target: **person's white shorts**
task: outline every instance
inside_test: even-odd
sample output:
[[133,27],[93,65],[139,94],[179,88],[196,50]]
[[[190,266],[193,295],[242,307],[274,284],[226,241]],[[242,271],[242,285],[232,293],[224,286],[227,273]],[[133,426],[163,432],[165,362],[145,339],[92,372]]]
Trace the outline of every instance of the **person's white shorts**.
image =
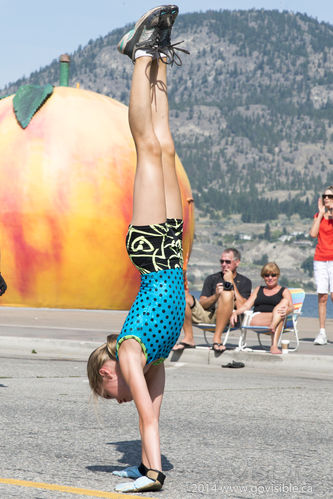
[[333,261],[314,261],[314,276],[317,287],[317,293],[323,294],[332,293],[333,291]]

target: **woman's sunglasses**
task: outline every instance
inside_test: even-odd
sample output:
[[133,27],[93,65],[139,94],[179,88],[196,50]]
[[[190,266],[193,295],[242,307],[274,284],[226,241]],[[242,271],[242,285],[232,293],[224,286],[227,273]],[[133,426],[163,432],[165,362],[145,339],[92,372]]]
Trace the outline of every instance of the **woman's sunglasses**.
[[322,197],[322,199],[328,198],[329,199],[333,199],[333,194],[323,194]]
[[275,277],[279,274],[273,273],[265,273],[264,275],[265,279],[267,277],[271,277],[269,276],[274,277]]

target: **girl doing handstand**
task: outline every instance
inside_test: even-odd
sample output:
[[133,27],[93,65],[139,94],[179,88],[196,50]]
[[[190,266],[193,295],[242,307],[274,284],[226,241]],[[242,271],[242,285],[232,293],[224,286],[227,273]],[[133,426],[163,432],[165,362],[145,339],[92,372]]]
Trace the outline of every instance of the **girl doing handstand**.
[[173,55],[173,49],[170,45],[170,31],[179,10],[175,5],[154,8],[139,20],[134,30],[125,35],[118,45],[118,49],[135,60],[129,106],[129,123],[136,147],[137,161],[133,198],[133,214],[126,238],[126,247],[130,258],[141,274],[141,286],[137,297],[132,306],[119,336],[111,335],[107,338],[107,343],[96,349],[90,356],[87,367],[90,386],[95,394],[108,399],[115,399],[120,403],[134,400],[138,412],[142,446],[142,461],[139,467],[133,466],[115,474],[130,478],[136,478],[134,482],[121,484],[115,489],[121,492],[159,490],[162,486],[165,478],[162,472],[159,431],[159,415],[164,390],[165,376],[163,360],[168,357],[179,336],[184,319],[185,303],[182,263],[182,202],[175,167],[175,150],[169,127],[167,87],[166,82],[167,58]]

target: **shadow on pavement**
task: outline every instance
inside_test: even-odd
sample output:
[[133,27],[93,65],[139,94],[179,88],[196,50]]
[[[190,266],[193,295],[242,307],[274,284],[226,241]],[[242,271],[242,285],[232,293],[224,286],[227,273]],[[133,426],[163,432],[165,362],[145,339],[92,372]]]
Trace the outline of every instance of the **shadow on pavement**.
[[[124,464],[126,467],[135,465],[141,462],[141,440],[133,440],[131,441],[108,442],[107,445],[111,445],[116,446],[116,450],[124,455],[118,459],[118,463]],[[97,472],[110,473],[114,471],[122,470],[125,466],[95,465],[85,467],[92,472]],[[166,471],[170,471],[174,467],[167,458],[167,457],[162,454],[162,468]]]

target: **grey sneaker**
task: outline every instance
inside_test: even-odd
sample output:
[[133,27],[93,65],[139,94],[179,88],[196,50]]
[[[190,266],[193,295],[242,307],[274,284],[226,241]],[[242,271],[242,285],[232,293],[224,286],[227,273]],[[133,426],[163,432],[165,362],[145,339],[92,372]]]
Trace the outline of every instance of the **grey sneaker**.
[[158,52],[158,49],[160,45],[160,28],[170,21],[165,20],[168,18],[170,11],[169,6],[160,6],[152,9],[147,12],[139,19],[134,28],[124,35],[120,41],[117,47],[120,53],[127,55],[133,60],[134,60],[136,50],[139,49],[147,50],[153,54]]
[[[171,44],[171,34],[172,28],[178,14],[179,10],[176,5],[168,5],[168,14],[161,20],[160,31],[160,35],[159,46],[158,50],[160,54],[160,57],[166,56],[166,64],[172,64],[174,63],[178,66],[182,66],[182,61],[180,57],[176,52],[176,50],[186,54],[190,54],[188,50],[178,47],[179,44],[184,42],[183,41]],[[163,63],[165,61],[162,59]]]
[[327,337],[325,332],[324,331],[320,331],[317,337],[315,338],[314,343],[316,345],[323,345],[327,344]]
[[175,5],[168,5],[168,14],[165,16],[161,25],[160,34],[160,48],[162,49],[171,45],[171,31],[179,11],[178,7]]

